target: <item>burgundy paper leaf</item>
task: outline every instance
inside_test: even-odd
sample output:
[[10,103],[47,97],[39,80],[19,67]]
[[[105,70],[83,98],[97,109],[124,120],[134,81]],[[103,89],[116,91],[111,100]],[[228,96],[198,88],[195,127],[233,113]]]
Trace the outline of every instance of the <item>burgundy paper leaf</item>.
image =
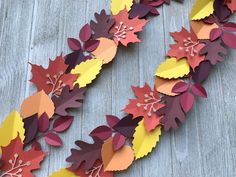
[[210,72],[212,68],[212,66],[210,62],[209,61],[205,61],[201,63],[195,70],[195,72],[191,71],[191,75],[193,79],[196,83],[201,83],[208,77]]
[[135,129],[137,126],[139,122],[142,118],[143,117],[132,118],[134,117],[130,114],[126,116],[119,121],[113,128],[115,130],[121,134],[128,138],[132,138],[135,131]]
[[186,91],[187,91],[188,87],[189,89],[189,84],[186,83],[181,81],[182,82],[179,82],[176,84],[175,85],[172,89],[172,92],[177,93],[182,93]]
[[73,121],[73,116],[67,116],[65,117],[61,117],[57,118],[53,124],[53,130],[57,132],[62,132],[68,129],[71,125]]
[[194,103],[194,97],[190,92],[187,92],[183,93],[180,97],[180,103],[183,109],[186,113],[190,111],[189,110],[193,107]]
[[231,22],[227,22],[229,23],[225,23],[223,26],[223,29],[230,32],[236,32],[236,23]]
[[89,135],[92,137],[96,137],[102,140],[105,140],[109,138],[110,136],[111,138],[112,132],[111,128],[107,127],[109,126],[102,125],[104,126],[100,126],[94,129]]
[[42,149],[41,145],[38,141],[34,141],[32,144],[32,149],[36,150],[37,151],[41,151]]
[[198,83],[195,83],[192,87],[192,91],[195,95],[200,97],[207,98],[207,93],[204,87]]
[[218,18],[219,22],[223,23],[224,22],[228,21],[229,17],[231,13],[228,7],[224,4],[224,0],[215,0],[214,3],[214,16]]
[[69,87],[64,87],[62,91],[60,96],[58,97],[55,96],[51,98],[54,103],[55,107],[55,113],[62,116],[67,116],[67,109],[72,108],[79,108],[82,104],[83,98],[84,100],[84,95],[85,89],[83,88],[81,88],[77,85],[75,85],[74,89],[70,91]]
[[71,154],[66,160],[67,162],[72,163],[72,167],[74,170],[78,169],[83,162],[84,162],[84,169],[87,171],[91,169],[97,160],[101,160],[101,150],[103,143],[103,141],[98,138],[93,138],[94,142],[93,144],[90,144],[83,141],[76,141],[75,143],[78,147],[79,145],[80,150],[75,149],[71,149]]
[[122,148],[125,143],[126,139],[127,138],[119,133],[116,133],[114,137],[113,138],[112,143],[113,151],[116,151]]
[[117,117],[112,115],[106,115],[107,124],[108,124],[110,128],[112,128],[121,120]]
[[91,52],[95,50],[99,45],[100,41],[98,40],[90,40],[86,42],[85,42],[84,46],[84,50],[88,52]]
[[27,144],[31,142],[36,136],[38,131],[38,117],[36,113],[35,115],[33,115],[27,118],[23,119],[25,131],[25,138],[24,143]]
[[165,106],[157,111],[157,113],[159,116],[163,116],[162,120],[161,118],[161,123],[163,124],[164,128],[166,131],[170,129],[171,128],[175,129],[178,127],[177,122],[177,118],[182,124],[185,120],[185,114],[182,109],[180,103],[180,96],[170,97],[172,96],[165,96],[163,97],[162,98],[163,103],[164,101]]
[[[143,4],[137,3],[133,5],[129,13],[129,16],[131,19],[136,17],[143,18],[147,16],[151,11],[154,8],[155,10],[155,8],[151,6],[146,4]],[[158,14],[158,11],[157,12]]]
[[80,50],[81,49],[81,45],[80,41],[74,38],[68,38],[67,41],[69,46],[71,50],[76,51]]
[[230,33],[224,32],[222,38],[223,42],[229,47],[235,49],[236,49],[236,35],[232,33]]
[[213,41],[219,38],[222,34],[222,30],[220,28],[217,28],[213,29],[210,33],[210,37],[211,41]]
[[84,42],[88,41],[91,37],[92,33],[92,31],[89,24],[84,25],[82,28],[81,28],[79,36],[82,41]]
[[49,118],[47,114],[45,113],[43,113],[40,117],[39,119],[38,126],[40,132],[46,132],[48,130],[49,126]]
[[57,134],[50,132],[48,133],[44,136],[44,138],[45,142],[49,145],[57,147],[63,146],[61,145],[63,144],[61,139]]

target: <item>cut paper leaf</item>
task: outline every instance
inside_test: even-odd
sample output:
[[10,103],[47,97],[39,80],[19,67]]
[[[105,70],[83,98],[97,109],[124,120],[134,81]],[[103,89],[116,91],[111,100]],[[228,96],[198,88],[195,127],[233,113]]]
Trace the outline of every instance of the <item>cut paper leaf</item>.
[[61,138],[56,134],[52,132],[48,132],[50,133],[46,133],[44,136],[44,139],[47,144],[53,146],[58,147],[62,146],[63,143],[62,142]]
[[46,155],[47,154],[41,151],[36,151],[35,149],[31,149],[27,151],[24,151],[22,141],[18,135],[15,139],[13,139],[9,145],[5,147],[2,147],[2,155],[3,165],[1,168],[2,173],[1,175],[2,177],[9,176],[14,176],[21,177],[19,176],[26,177],[33,177],[36,176],[32,174],[32,171],[40,168],[40,164],[43,160]]
[[47,114],[45,113],[44,113],[39,117],[38,126],[39,131],[43,133],[47,131],[49,127],[49,118]]
[[180,97],[180,102],[181,106],[183,109],[185,113],[189,112],[192,107],[193,107],[194,103],[194,97],[190,92],[187,92],[183,93]]
[[128,12],[130,10],[132,5],[133,5],[133,0],[111,0],[111,11],[113,15],[114,15],[118,14],[121,10],[126,9],[127,9]]
[[81,28],[79,36],[81,40],[81,41],[85,42],[89,40],[91,38],[92,32],[92,31],[89,24],[86,24]]
[[169,58],[160,64],[156,71],[156,73],[155,75],[160,77],[163,78],[170,79],[175,78],[181,78],[186,75],[189,74],[190,70],[190,68],[186,59],[177,60],[176,58]]
[[91,52],[95,50],[99,45],[100,41],[98,40],[90,40],[85,43],[84,44],[84,50],[87,52]]
[[46,113],[50,119],[53,116],[55,107],[54,108],[54,104],[49,96],[42,90],[42,91],[36,93],[31,96],[25,99],[21,105],[20,109],[20,113],[22,117],[22,118],[26,118],[31,116],[37,113],[39,118],[43,113]]
[[218,28],[215,28],[211,30],[210,35],[210,40],[213,41],[219,38],[222,34],[223,33],[222,29]]
[[112,128],[121,120],[117,117],[112,115],[106,115],[107,124],[108,124],[110,128]]
[[202,62],[196,69],[194,73],[192,70],[191,75],[195,83],[201,83],[206,80],[206,79],[209,75],[210,71],[211,71],[212,67],[211,63],[209,61],[206,61]]
[[[7,116],[1,125],[0,130],[0,138],[1,136],[0,143],[0,148],[1,147],[3,147],[7,146],[11,141],[11,140],[15,139],[18,135],[19,133],[19,136],[22,142],[24,141],[25,137],[25,133],[24,124],[22,119],[17,111],[13,111]],[[1,148],[0,149],[0,156],[1,154]]]
[[115,56],[117,51],[117,46],[114,41],[106,38],[98,38],[100,39],[96,39],[100,41],[99,45],[92,53],[95,57],[103,60],[103,64],[109,63]]
[[209,16],[214,12],[214,8],[213,7],[214,0],[196,0],[195,3],[192,8],[190,16],[191,20],[199,20]]
[[79,74],[79,75],[78,79],[73,83],[76,84],[76,83],[80,85],[80,87],[84,87],[88,84],[92,82],[92,80],[94,80],[99,73],[101,69],[102,65],[102,59],[92,59],[83,62],[76,66],[71,72],[73,74]]
[[28,144],[29,143],[36,137],[38,130],[38,118],[37,114],[34,115],[27,118],[23,119],[25,131],[25,137],[24,144]]
[[204,87],[198,83],[195,83],[192,87],[192,91],[194,95],[195,93],[195,95],[200,97],[207,98],[207,93]]
[[81,45],[80,41],[74,38],[68,38],[67,40],[68,46],[69,46],[71,50],[77,51],[81,49]]
[[154,147],[156,147],[157,142],[159,142],[159,138],[161,134],[161,126],[156,127],[156,129],[150,132],[147,132],[144,126],[144,122],[142,119],[142,122],[141,120],[135,130],[134,137],[133,141],[132,142],[133,146],[132,147],[134,151],[135,157],[136,160],[141,158],[147,155],[152,151]]
[[112,143],[113,152],[114,151],[116,151],[120,149],[124,146],[126,139],[126,137],[119,133],[116,133],[113,138]]
[[81,88],[77,85],[75,85],[74,89],[70,91],[69,87],[68,86],[63,89],[61,95],[58,97],[54,96],[53,98],[52,96],[52,100],[55,106],[55,113],[62,116],[66,116],[68,115],[67,110],[71,108],[77,108],[81,107],[82,103],[82,102],[84,98],[85,89],[83,88]]
[[112,129],[107,126],[103,125],[104,126],[100,126],[94,129],[89,135],[92,137],[96,137],[102,140],[105,140],[112,136]]
[[79,176],[78,176],[74,173],[72,172],[68,169],[63,168],[51,174],[49,177],[81,177]]
[[113,151],[112,144],[112,138],[109,138],[109,139],[105,141],[102,147],[101,153],[102,155],[102,159],[105,171],[119,171],[127,169],[132,163],[134,159],[134,153],[131,147],[126,145],[124,146],[119,150],[115,152]]
[[176,85],[175,84],[183,80],[179,79],[164,79],[160,77],[156,77],[155,82],[155,87],[157,90],[159,92],[166,95],[173,96],[175,96],[179,94],[177,93],[172,92],[172,88]]
[[53,130],[60,133],[66,131],[71,125],[73,121],[73,116],[64,116],[66,117],[61,117],[57,118],[53,124]]
[[190,85],[187,83],[183,81],[181,82],[176,83],[172,90],[174,93],[182,93],[187,91]]
[[222,42],[223,40],[224,44],[231,48],[235,49],[236,51],[236,41],[235,43],[236,39],[236,35],[232,33],[225,32],[224,34],[223,32],[222,38]]
[[226,4],[231,11],[232,12],[236,11],[236,0],[226,0],[226,2],[225,0]]
[[213,16],[216,18],[218,22],[223,23],[227,22],[229,19],[230,14],[231,16],[231,12],[229,8],[225,5],[224,0],[214,0],[214,12]]

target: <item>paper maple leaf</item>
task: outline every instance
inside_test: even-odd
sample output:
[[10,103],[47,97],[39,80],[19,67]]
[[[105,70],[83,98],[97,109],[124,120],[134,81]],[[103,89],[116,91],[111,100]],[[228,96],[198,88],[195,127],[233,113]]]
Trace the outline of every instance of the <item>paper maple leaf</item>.
[[135,99],[130,99],[128,104],[123,111],[129,114],[133,114],[134,117],[144,116],[144,123],[146,130],[150,131],[154,129],[160,122],[160,118],[155,112],[161,108],[164,105],[160,103],[160,98],[156,89],[152,90],[148,84],[144,84],[146,85],[143,87],[132,87],[132,89],[135,94],[137,98]]
[[113,15],[113,20],[114,18],[116,22],[113,26],[109,32],[114,34],[113,40],[118,44],[120,41],[125,47],[129,43],[141,42],[140,41],[135,33],[138,32],[142,31],[143,27],[145,26],[148,21],[144,19],[140,20],[138,17],[131,19],[129,19],[129,14],[127,10],[125,9],[121,11],[116,15]]
[[0,168],[0,171],[4,172],[0,175],[3,177],[11,176],[34,177],[34,175],[30,172],[32,171],[40,168],[40,163],[44,158],[47,154],[41,151],[36,151],[35,149],[31,149],[27,151],[23,151],[23,145],[19,136],[16,139],[12,140],[10,144],[6,147],[2,147],[2,158],[3,164]]
[[167,54],[168,56],[172,57],[176,57],[177,59],[181,59],[185,57],[188,59],[188,62],[190,66],[194,69],[204,60],[204,56],[200,56],[199,53],[199,52],[204,46],[205,45],[199,42],[197,37],[193,31],[189,32],[184,28],[181,28],[183,29],[179,32],[177,32],[171,33],[171,35],[174,39],[176,42],[176,44],[172,44],[170,45],[170,49]]
[[78,75],[76,74],[65,74],[66,70],[68,66],[64,62],[63,56],[61,55],[54,60],[49,59],[49,65],[46,69],[41,66],[36,65],[32,64],[32,68],[31,72],[33,77],[30,81],[34,83],[37,87],[38,91],[44,90],[46,94],[59,95],[64,87],[68,85],[72,90],[74,81],[77,79]]

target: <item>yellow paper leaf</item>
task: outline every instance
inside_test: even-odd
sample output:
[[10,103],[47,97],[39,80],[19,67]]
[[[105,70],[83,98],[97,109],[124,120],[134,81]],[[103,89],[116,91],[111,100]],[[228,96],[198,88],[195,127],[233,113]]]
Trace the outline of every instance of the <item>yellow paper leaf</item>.
[[87,84],[91,83],[94,78],[95,80],[97,73],[98,75],[100,71],[102,66],[103,60],[101,59],[92,59],[83,62],[76,66],[71,72],[73,74],[79,74],[79,76],[77,80],[76,80],[74,84],[78,83],[80,86],[81,87],[85,87]]
[[80,177],[76,175],[72,172],[64,168],[63,168],[58,171],[53,173],[48,177]]
[[164,78],[169,78],[167,79],[178,78],[183,77],[183,76],[188,74],[190,72],[190,68],[188,63],[186,59],[185,58],[178,60],[175,58],[169,58],[160,64],[156,71],[156,74],[154,75]]
[[213,13],[214,9],[213,4],[214,4],[214,0],[196,0],[196,1],[192,8],[190,16],[191,20],[199,20],[209,16]]
[[[23,142],[25,138],[24,134],[25,134],[24,124],[22,120],[22,119],[17,111],[12,111],[8,116],[3,122],[0,128],[0,147],[3,147],[7,146],[11,141],[11,140],[15,139],[18,135],[18,132],[22,142]],[[1,148],[0,149],[0,155],[1,153]]]
[[133,0],[112,0],[111,3],[111,10],[113,15],[116,15],[117,14],[122,10],[126,8],[128,12],[130,10],[132,5],[133,5]]
[[144,126],[144,120],[141,120],[135,130],[133,142],[132,142],[136,160],[145,156],[152,151],[152,150],[156,145],[158,141],[159,143],[159,137],[161,134],[161,126],[156,127],[156,129],[150,132],[147,132]]

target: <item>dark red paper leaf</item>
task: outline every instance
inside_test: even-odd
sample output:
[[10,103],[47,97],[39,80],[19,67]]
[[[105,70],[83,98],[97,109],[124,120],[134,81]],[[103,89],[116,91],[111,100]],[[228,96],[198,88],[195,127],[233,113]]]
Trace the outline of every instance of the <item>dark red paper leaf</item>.
[[27,144],[31,142],[36,136],[38,131],[38,117],[36,113],[35,115],[33,115],[27,118],[23,119],[25,131],[25,138],[24,143]]
[[201,84],[197,83],[195,83],[192,87],[192,91],[194,95],[195,93],[195,95],[200,97],[207,98],[207,93],[205,89]]
[[44,134],[44,139],[47,144],[53,146],[58,147],[62,146],[63,143],[62,142],[61,138],[56,134],[52,132],[47,133],[45,136]]
[[172,92],[177,93],[182,93],[186,91],[187,91],[188,87],[189,89],[189,84],[188,84],[184,82],[179,82],[172,88]]
[[67,109],[72,108],[79,108],[82,104],[82,102],[84,98],[85,89],[83,88],[81,88],[77,85],[75,85],[74,89],[70,91],[69,87],[64,87],[62,91],[60,96],[59,97],[55,97],[57,96],[52,97],[52,101],[54,102],[55,108],[55,113],[62,116],[67,116]]
[[127,138],[119,133],[116,133],[114,137],[113,136],[112,145],[113,151],[116,151],[122,148],[125,143],[126,139]]
[[71,50],[76,51],[80,50],[81,49],[81,45],[80,41],[74,38],[68,38],[67,41],[69,46]]
[[110,128],[112,128],[121,120],[117,117],[112,115],[106,115],[107,124],[108,124]]
[[67,162],[72,163],[72,169],[76,170],[77,169],[81,166],[80,165],[84,163],[84,170],[87,171],[91,169],[94,165],[97,160],[101,160],[101,150],[103,143],[103,141],[98,138],[93,137],[94,143],[92,144],[87,143],[83,141],[76,141],[75,143],[78,147],[79,145],[80,150],[75,149],[71,149],[71,154],[66,160]]
[[79,36],[82,41],[84,42],[88,41],[91,37],[92,33],[92,31],[89,24],[84,25],[82,28],[81,28]]
[[34,141],[32,144],[31,148],[32,146],[32,150],[33,149],[37,151],[42,151],[42,149],[41,145],[38,141]]
[[190,111],[189,110],[193,107],[194,103],[194,97],[190,92],[187,92],[183,93],[180,97],[180,102],[181,106],[186,113]]
[[86,42],[85,42],[84,46],[84,50],[88,52],[91,52],[95,50],[99,45],[100,41],[98,40],[90,40]]
[[226,22],[226,20],[227,22],[231,13],[228,7],[224,4],[224,0],[215,0],[214,3],[214,16],[217,17],[218,21],[222,23]]
[[226,45],[231,48],[236,49],[236,35],[232,33],[224,32],[222,36],[222,39],[225,44]]
[[38,124],[39,131],[44,133],[45,132],[48,130],[49,126],[49,118],[47,114],[45,113],[44,113],[40,116]]
[[211,41],[213,41],[219,38],[222,34],[222,30],[220,28],[217,28],[213,29],[210,33],[210,37]]
[[[150,12],[152,13],[151,9],[152,10],[153,9],[155,9],[155,8],[149,5],[145,4],[135,3],[137,4],[134,4],[129,12],[129,18],[131,18],[131,19],[136,17],[141,18],[143,18],[147,16]],[[158,14],[158,11],[157,12]]]
[[236,32],[236,23],[231,22],[227,22],[229,23],[225,23],[223,26],[223,29],[229,32]]
[[196,68],[195,72],[191,71],[191,75],[193,79],[196,83],[201,83],[206,80],[206,79],[209,75],[210,71],[211,71],[212,67],[211,63],[209,61],[205,61],[203,62]]
[[53,124],[53,130],[57,132],[62,132],[68,129],[71,125],[73,121],[73,116],[67,116],[65,117],[61,117],[57,118]]
[[104,126],[100,126],[94,129],[89,135],[92,137],[96,137],[102,140],[105,140],[111,137],[112,136],[112,132],[111,128],[108,127],[108,126],[102,125]]

